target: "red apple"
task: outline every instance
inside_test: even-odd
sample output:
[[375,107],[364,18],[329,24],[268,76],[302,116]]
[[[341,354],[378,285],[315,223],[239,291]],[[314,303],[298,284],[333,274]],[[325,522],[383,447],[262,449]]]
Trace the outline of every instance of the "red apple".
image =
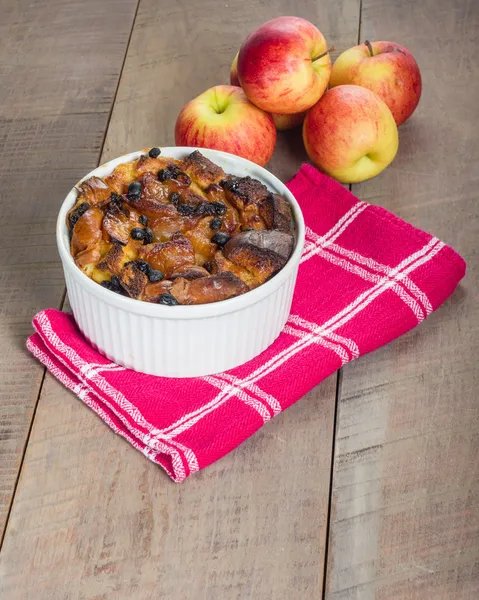
[[[299,125],[303,122],[306,112],[299,113],[295,113],[286,115],[283,114],[271,113],[277,130],[282,131],[291,129]],[[235,57],[231,66],[230,75],[230,84],[236,86],[240,86],[237,70],[237,66],[239,51]]]
[[240,49],[237,67],[239,80],[243,89],[250,100],[265,111],[282,114],[296,113],[305,111],[318,101],[326,89],[331,71],[331,62],[327,49],[326,41],[321,33],[312,23],[297,17],[278,17],[262,25],[247,37]]
[[369,89],[378,95],[389,107],[398,126],[409,118],[417,107],[421,94],[422,86],[420,70],[412,54],[404,47],[393,42],[380,41],[378,42],[365,42],[342,53],[335,62],[331,74],[330,87],[347,84],[359,85]]
[[313,163],[327,174],[344,183],[356,183],[370,178],[380,173],[395,157],[398,147],[398,136],[397,127],[391,112],[385,103],[375,94],[366,88],[350,85],[343,85],[331,89],[323,95],[319,102],[308,111],[303,126],[303,138],[308,155]]
[[268,162],[273,153],[276,141],[276,131],[272,117],[249,101],[241,88],[227,85],[220,85],[209,89],[188,103],[182,110],[177,119],[175,127],[175,141],[177,146],[187,146],[200,147],[221,150],[243,157],[263,166]]

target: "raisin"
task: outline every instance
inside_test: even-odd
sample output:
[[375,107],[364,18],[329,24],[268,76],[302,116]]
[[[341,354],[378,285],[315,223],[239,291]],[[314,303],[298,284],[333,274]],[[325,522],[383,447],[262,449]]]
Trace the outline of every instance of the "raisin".
[[120,291],[121,289],[121,285],[119,277],[115,275],[114,274],[111,278],[111,283],[112,287]]
[[148,273],[149,282],[154,283],[161,281],[166,276],[161,271],[153,269],[151,269]]
[[172,204],[176,206],[179,203],[180,199],[180,194],[177,192],[172,192],[169,197],[169,201],[170,200]]
[[221,218],[222,217],[215,217],[210,221],[209,225],[212,230],[217,230],[221,228],[223,222]]
[[190,181],[188,176],[182,172],[178,166],[174,164],[170,164],[165,168],[160,170],[157,175],[160,182],[163,182],[170,179],[177,179],[182,175],[186,182]]
[[161,153],[161,152],[160,148],[156,147],[154,147],[150,149],[149,153],[148,153],[151,158],[157,158]]
[[73,228],[79,219],[90,207],[89,203],[85,202],[83,202],[70,214],[70,218],[69,219],[71,228]]
[[112,205],[113,204],[121,205],[122,201],[121,196],[115,192],[112,192],[110,196],[109,201]]
[[128,187],[128,192],[127,194],[128,200],[133,201],[139,200],[141,196],[142,192],[142,186],[140,182],[135,181],[131,183],[130,183]]
[[212,203],[212,204],[215,209],[215,213],[220,216],[224,215],[226,213],[227,209],[226,205],[225,204],[221,202],[216,201]]
[[76,212],[81,216],[88,210],[90,206],[88,202],[83,202],[77,207]]
[[181,215],[186,216],[190,216],[194,214],[196,210],[196,207],[186,204],[180,204],[177,206],[177,210]]
[[220,246],[223,246],[229,241],[231,236],[225,233],[221,232],[217,232],[212,236],[211,241],[212,242]]
[[216,209],[214,205],[213,207],[213,203],[208,202],[204,202],[197,205],[195,212],[196,215],[201,216],[212,216],[216,214]]
[[80,217],[79,216],[76,212],[72,212],[70,215],[69,219],[70,223],[70,227],[73,229]]
[[139,270],[148,275],[151,269],[151,268],[148,262],[138,259],[135,262],[135,263]]
[[237,192],[239,189],[239,182],[235,179],[230,179],[228,180],[227,180],[223,187],[228,190],[232,192]]
[[121,287],[119,278],[115,276],[112,276],[111,280],[108,280],[102,281],[100,285],[106,289],[107,289],[113,292],[121,294],[122,293],[122,289]]
[[167,292],[160,295],[158,301],[159,304],[168,305],[178,305],[179,303],[175,297],[171,294]]
[[144,244],[148,244],[153,243],[155,238],[153,230],[151,228],[147,227],[144,231]]
[[141,228],[133,228],[130,233],[130,236],[135,240],[144,240],[145,238],[145,230]]
[[145,215],[141,215],[138,220],[139,220],[140,224],[144,225],[142,226],[147,226],[148,224],[148,217]]

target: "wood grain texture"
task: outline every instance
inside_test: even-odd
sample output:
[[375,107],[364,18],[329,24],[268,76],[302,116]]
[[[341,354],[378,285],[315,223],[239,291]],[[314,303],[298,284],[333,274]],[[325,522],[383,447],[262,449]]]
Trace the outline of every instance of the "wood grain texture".
[[[295,406],[271,422],[232,454],[178,486],[170,482],[161,470],[113,434],[86,407],[48,376],[39,404],[0,560],[0,596],[17,599],[88,598],[195,600],[253,599],[262,600],[321,597],[329,488],[336,377],[330,378]],[[174,121],[183,104],[212,85],[228,81],[230,63],[243,38],[255,26],[278,14],[297,14],[317,22],[328,40],[339,48],[353,44],[357,37],[359,2],[348,0],[341,2],[287,1],[235,3],[195,2],[160,3],[153,0],[141,0],[102,160],[145,146],[173,144]],[[283,179],[291,176],[305,156],[299,151],[296,134],[281,138],[270,168]]]
[[31,317],[41,308],[59,306],[64,291],[64,282],[55,244],[55,223],[59,205],[74,182],[97,163],[130,32],[136,6],[133,0],[115,0],[99,3],[95,0],[50,0],[46,2],[28,2],[24,0],[3,0],[0,28],[0,236],[2,243],[0,278],[0,336],[2,351],[0,363],[0,535],[1,539],[36,401],[43,370],[26,352],[25,339],[31,331]]
[[468,261],[468,274],[451,299],[416,330],[371,355],[344,368],[338,423],[333,488],[327,591],[327,600],[471,600],[479,597],[479,443],[478,366],[479,336],[478,185],[479,141],[477,135],[479,84],[478,50],[479,4],[473,1],[428,0],[424,2],[391,2],[363,0],[362,38],[394,40],[408,47],[417,58],[423,74],[423,97],[415,115],[400,128],[400,151],[393,165],[377,178],[352,188],[359,197],[388,208],[419,227],[430,231],[458,250]]

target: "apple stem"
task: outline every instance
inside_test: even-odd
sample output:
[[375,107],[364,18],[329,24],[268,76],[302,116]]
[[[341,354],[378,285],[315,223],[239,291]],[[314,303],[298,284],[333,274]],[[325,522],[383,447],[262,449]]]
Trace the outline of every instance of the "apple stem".
[[374,55],[372,46],[369,40],[365,40],[364,44],[365,44],[368,49],[370,53],[370,56],[373,57]]
[[333,46],[329,48],[326,51],[314,58],[312,58],[312,62],[314,62],[325,56],[331,52],[335,51],[335,47]]

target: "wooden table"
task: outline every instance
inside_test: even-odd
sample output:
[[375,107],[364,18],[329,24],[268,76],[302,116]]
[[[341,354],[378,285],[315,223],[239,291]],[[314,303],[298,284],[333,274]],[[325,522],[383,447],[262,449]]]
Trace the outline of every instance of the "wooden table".
[[[6,599],[310,600],[471,600],[479,597],[479,498],[478,327],[479,61],[479,3],[474,0],[247,0],[160,2],[156,0],[3,0],[0,26],[1,256],[0,327],[0,534],[4,533],[0,559],[0,598]],[[230,63],[244,36],[255,26],[279,14],[296,14],[314,21],[339,52],[366,38],[396,40],[414,52],[423,73],[423,99],[413,118],[400,128],[400,150],[392,166],[377,178],[351,188],[361,199],[382,205],[454,246],[469,262],[468,276],[450,299],[419,328],[386,347],[345,367],[227,457],[180,485],[172,484],[162,471],[110,432],[90,410],[64,389],[27,354],[24,345],[32,315],[41,308],[64,306],[64,283],[53,237],[56,213],[72,182],[104,160],[142,146],[173,144],[174,121],[183,104],[209,86],[228,81]],[[305,158],[298,131],[281,136],[269,168],[285,181]]]

